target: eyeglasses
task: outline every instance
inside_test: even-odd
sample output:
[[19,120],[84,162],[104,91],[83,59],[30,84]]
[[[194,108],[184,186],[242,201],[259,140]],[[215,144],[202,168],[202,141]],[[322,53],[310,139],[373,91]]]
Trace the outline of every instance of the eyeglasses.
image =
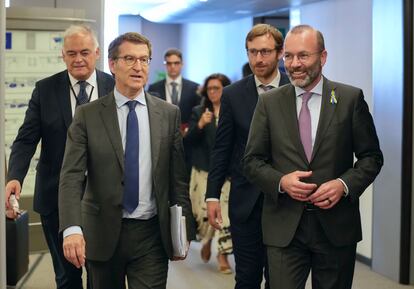
[[207,87],[206,90],[209,91],[215,91],[213,92],[218,91],[222,88],[218,86],[210,86],[212,87]]
[[164,64],[168,66],[174,66],[172,65],[177,66],[181,64],[181,62],[179,61],[172,62],[164,61]]
[[255,56],[255,57],[260,53],[262,57],[270,56],[271,53],[277,49],[275,48],[273,49],[263,49],[259,50],[255,49],[247,49],[247,54],[250,56]]
[[135,65],[139,60],[140,65],[145,66],[149,65],[151,61],[151,58],[149,57],[137,57],[129,55],[125,55],[127,56],[117,57],[114,60],[121,59],[125,62],[126,65],[131,66]]
[[283,59],[285,62],[286,63],[291,63],[296,55],[297,60],[301,63],[307,62],[310,58],[312,56],[318,54],[319,54],[323,51],[318,51],[312,53],[302,52],[295,55],[296,54],[285,53],[283,57]]

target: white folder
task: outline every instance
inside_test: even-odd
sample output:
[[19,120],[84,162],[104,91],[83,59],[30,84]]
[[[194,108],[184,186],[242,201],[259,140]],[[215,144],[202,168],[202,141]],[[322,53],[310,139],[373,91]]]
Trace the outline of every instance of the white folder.
[[175,206],[170,207],[170,220],[171,232],[173,251],[173,256],[178,257],[185,257],[188,247],[187,241],[186,222],[185,216],[182,215],[182,207],[177,205],[173,205]]

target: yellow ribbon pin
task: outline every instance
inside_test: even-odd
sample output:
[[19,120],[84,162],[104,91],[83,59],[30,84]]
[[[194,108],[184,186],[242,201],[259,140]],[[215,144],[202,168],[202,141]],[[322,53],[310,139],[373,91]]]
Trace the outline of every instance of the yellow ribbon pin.
[[333,104],[337,104],[337,100],[334,89],[332,89],[330,99],[330,103]]

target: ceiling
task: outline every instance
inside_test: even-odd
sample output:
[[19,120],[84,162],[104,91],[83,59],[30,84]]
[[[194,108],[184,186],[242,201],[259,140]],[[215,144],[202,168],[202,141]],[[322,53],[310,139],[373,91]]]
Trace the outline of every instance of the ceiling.
[[162,23],[177,23],[200,22],[223,22],[230,21],[245,17],[274,16],[283,16],[287,17],[289,14],[289,8],[315,2],[318,2],[322,0],[206,0],[125,0],[116,2],[118,6],[122,3],[122,10],[127,14],[138,14],[150,21]]

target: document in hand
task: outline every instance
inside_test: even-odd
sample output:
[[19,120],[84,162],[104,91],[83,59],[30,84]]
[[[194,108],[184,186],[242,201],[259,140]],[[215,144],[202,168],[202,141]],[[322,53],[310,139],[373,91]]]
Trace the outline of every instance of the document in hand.
[[170,207],[170,218],[171,232],[173,251],[173,256],[178,257],[185,257],[186,252],[188,248],[187,247],[187,240],[186,223],[185,216],[182,215],[182,207],[177,205],[173,205],[175,206]]

